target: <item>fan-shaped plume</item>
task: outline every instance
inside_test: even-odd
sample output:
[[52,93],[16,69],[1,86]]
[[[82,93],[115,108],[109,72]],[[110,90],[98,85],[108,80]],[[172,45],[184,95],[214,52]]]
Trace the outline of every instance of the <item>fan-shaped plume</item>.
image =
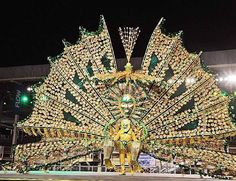
[[[124,71],[120,72],[117,68],[109,34],[103,17],[101,18],[100,26],[96,32],[89,32],[85,29],[81,29],[81,37],[77,43],[73,44],[63,41],[65,45],[64,51],[58,56],[49,59],[51,67],[49,75],[40,86],[36,87],[35,104],[32,114],[26,119],[18,123],[18,127],[28,134],[42,138],[39,142],[16,146],[15,164],[17,168],[24,168],[25,159],[28,163],[27,167],[42,167],[59,162],[67,163],[70,159],[71,163],[77,163],[81,155],[103,150],[103,143],[108,137],[113,138],[118,131],[119,125],[125,114],[122,108],[132,107],[131,115],[126,115],[126,119],[130,119],[133,128],[138,140],[140,140],[143,146],[141,151],[169,161],[174,159],[177,164],[191,165],[193,161],[199,162],[201,169],[206,167],[212,172],[222,165],[226,170],[232,173],[236,171],[236,156],[224,152],[225,139],[230,136],[234,136],[236,129],[228,111],[229,97],[221,95],[221,90],[217,87],[214,75],[206,71],[202,67],[199,54],[189,53],[182,45],[180,33],[174,36],[167,36],[161,32],[161,20],[152,34],[142,61],[141,70],[133,71],[130,62]],[[138,28],[125,28],[124,30],[119,29],[127,58],[129,62],[139,32]],[[128,102],[125,106],[122,101]],[[62,154],[66,148],[66,154]]]
[[125,51],[128,62],[130,62],[131,54],[132,56],[133,49],[135,45],[140,32],[139,28],[126,27],[124,28],[119,28],[119,31],[120,35]]

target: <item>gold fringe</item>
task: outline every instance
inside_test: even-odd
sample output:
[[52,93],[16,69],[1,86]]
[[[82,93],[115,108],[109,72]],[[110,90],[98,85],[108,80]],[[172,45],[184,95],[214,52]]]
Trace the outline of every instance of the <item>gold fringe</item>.
[[63,132],[64,137],[69,137],[69,132],[68,134],[67,130],[62,130]]
[[32,134],[29,128],[27,127],[23,127],[23,131],[29,135],[31,136]]
[[50,128],[50,131],[51,137],[56,137],[56,136],[55,132],[53,128]]
[[190,144],[194,144],[195,142],[194,138],[190,138]]
[[51,137],[49,135],[49,133],[47,129],[47,128],[42,129],[44,130],[44,136],[47,138]]
[[32,127],[31,126],[31,130],[34,136],[37,136],[37,134],[34,128]]
[[37,128],[37,133],[42,136],[43,136],[43,131],[42,133],[41,128]]
[[180,139],[178,138],[177,137],[175,141],[177,146],[178,145],[180,144]]
[[197,144],[200,144],[202,140],[199,136],[197,139]]
[[68,135],[70,138],[74,138],[73,131],[70,131],[69,130]]
[[81,136],[85,139],[87,139],[87,137],[88,137],[86,133],[81,134],[84,136]]
[[63,137],[63,136],[60,129],[57,129],[57,136],[61,138]]

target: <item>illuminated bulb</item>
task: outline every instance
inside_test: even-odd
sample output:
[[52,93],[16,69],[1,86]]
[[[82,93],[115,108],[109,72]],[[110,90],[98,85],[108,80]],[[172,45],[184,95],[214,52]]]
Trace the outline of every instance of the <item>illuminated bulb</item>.
[[193,78],[187,78],[186,81],[187,84],[191,84],[195,83],[195,79]]
[[186,83],[190,83],[191,82],[190,78],[187,78],[186,81]]
[[191,83],[195,83],[195,79],[193,78],[191,78],[190,81]]
[[29,91],[29,92],[33,90],[32,87],[28,86],[30,87],[27,87],[27,91]]
[[173,82],[174,81],[170,79],[169,81],[168,79],[169,84],[172,84]]

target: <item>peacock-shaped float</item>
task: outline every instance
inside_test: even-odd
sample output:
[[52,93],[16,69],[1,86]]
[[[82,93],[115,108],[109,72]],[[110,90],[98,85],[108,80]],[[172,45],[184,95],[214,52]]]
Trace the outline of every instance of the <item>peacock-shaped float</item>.
[[80,37],[77,43],[71,44],[64,40],[64,51],[59,55],[53,58],[49,57],[50,67],[50,73],[41,85],[35,87],[35,104],[31,115],[18,123],[17,127],[29,135],[40,136],[40,141],[16,146],[14,160],[14,170],[27,170],[41,168],[60,162],[70,166],[79,162],[80,157],[95,152],[103,152],[107,169],[118,170],[111,160],[113,150],[119,151],[121,174],[125,174],[127,170],[125,166],[125,158],[127,157],[130,172],[138,172],[142,170],[137,160],[141,151],[156,158],[190,166],[200,162],[198,169],[206,168],[212,172],[221,169],[225,173],[236,174],[236,156],[225,152],[224,147],[226,138],[235,135],[236,128],[230,116],[228,109],[230,98],[221,94],[221,90],[217,87],[215,76],[204,69],[199,54],[189,53],[182,45],[181,32],[170,37],[161,32],[162,19],[158,23],[152,34],[143,57],[140,70],[134,70],[131,61],[131,55],[138,36],[140,32],[138,28],[120,28],[119,31],[126,55],[127,61],[123,71],[117,70],[117,64],[108,30],[103,16],[101,16],[98,31],[90,32],[80,27]]

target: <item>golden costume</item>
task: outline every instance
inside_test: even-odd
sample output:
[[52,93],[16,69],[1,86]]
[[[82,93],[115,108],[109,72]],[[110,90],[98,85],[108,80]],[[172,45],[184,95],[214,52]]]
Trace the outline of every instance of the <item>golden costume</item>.
[[189,167],[198,162],[199,167],[196,171],[207,167],[212,173],[224,167],[225,173],[231,173],[236,171],[236,156],[224,152],[225,141],[227,137],[236,135],[236,128],[230,115],[229,109],[230,98],[221,94],[221,90],[217,86],[215,78],[202,64],[199,54],[190,53],[182,46],[181,33],[170,36],[164,34],[161,30],[162,18],[152,33],[145,52],[137,70],[133,68],[130,60],[133,49],[140,32],[138,28],[127,27],[119,30],[126,55],[127,61],[125,68],[118,66],[115,58],[110,36],[103,15],[97,31],[92,32],[80,27],[80,37],[76,43],[72,44],[64,40],[64,51],[56,57],[49,57],[50,67],[50,73],[43,83],[35,86],[35,104],[32,114],[24,120],[19,121],[17,126],[29,135],[41,137],[40,141],[21,145],[17,145],[15,150],[14,165],[16,170],[22,169],[27,170],[38,169],[62,163],[69,168],[79,163],[82,156],[95,152],[103,152],[106,168],[115,169],[111,162],[111,156],[114,149],[118,150],[120,154],[121,173],[125,175],[125,156],[126,156],[132,173],[142,170],[138,164],[138,157],[141,151],[166,161],[173,161],[174,157],[176,164],[184,164]]

